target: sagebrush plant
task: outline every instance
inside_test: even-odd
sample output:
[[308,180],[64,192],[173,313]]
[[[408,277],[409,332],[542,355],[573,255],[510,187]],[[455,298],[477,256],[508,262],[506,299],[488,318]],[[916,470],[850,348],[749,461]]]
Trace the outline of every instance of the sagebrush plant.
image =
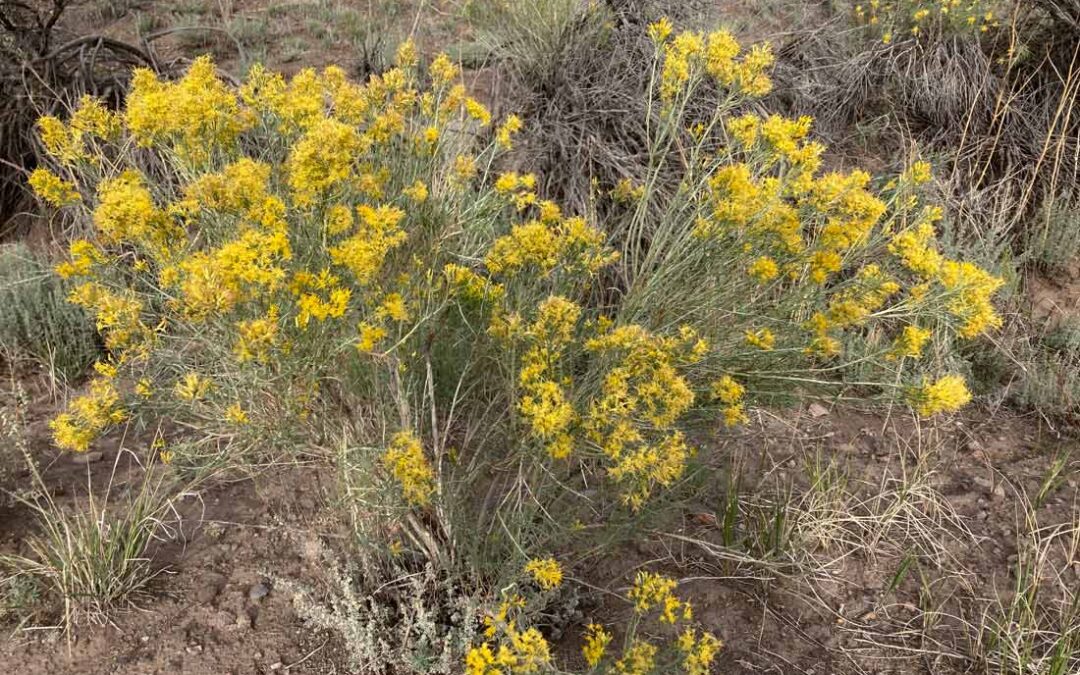
[[[585,524],[618,513],[625,521],[682,479],[696,451],[688,433],[696,423],[745,423],[754,402],[782,396],[826,396],[854,402],[903,401],[924,416],[957,410],[971,399],[963,378],[928,356],[999,325],[991,300],[1001,280],[971,263],[945,257],[934,232],[942,210],[920,201],[930,166],[916,161],[902,175],[877,181],[864,171],[822,172],[823,145],[810,140],[811,120],[735,113],[740,104],[769,92],[772,52],[766,44],[743,50],[728,32],[676,34],[665,19],[648,28],[656,47],[648,98],[650,171],[643,181],[614,186],[615,215],[601,224],[569,213],[537,193],[537,177],[496,168],[524,122],[514,114],[499,120],[465,92],[457,66],[440,55],[423,71],[412,42],[398,48],[395,67],[358,85],[337,68],[302,71],[290,80],[256,66],[239,87],[225,85],[204,56],[176,83],[137,70],[122,112],[87,98],[67,122],[48,116],[40,121],[42,141],[56,162],[30,178],[39,196],[89,225],[57,272],[76,283],[70,299],[93,315],[109,352],[86,391],[51,423],[58,446],[83,452],[114,425],[174,420],[178,442],[160,458],[180,465],[199,461],[181,450],[203,439],[232,453],[319,445],[336,427],[357,533],[388,556],[408,555],[497,589],[532,583],[544,593],[559,586],[562,564],[549,555]],[[508,595],[488,635],[491,658],[517,673],[552,667],[543,634],[506,618],[519,603]],[[706,87],[724,92],[709,116],[689,118],[687,104]],[[656,648],[635,641],[623,656],[626,664],[651,662]],[[715,645],[693,633],[682,652],[715,653]],[[675,191],[656,189],[659,174],[680,177]]]
[[341,634],[349,654],[350,666],[358,672],[385,672],[386,664],[396,664],[400,672],[439,673],[450,674],[460,672],[460,658],[478,633],[480,601],[466,593],[465,589],[447,583],[431,565],[424,566],[420,574],[391,563],[391,570],[384,569],[385,562],[362,554],[344,564],[320,542],[310,540],[301,546],[306,561],[321,572],[320,579],[328,592],[325,601],[314,587],[302,587],[287,579],[277,580],[276,587],[288,593],[300,617],[313,626]]
[[92,322],[79,309],[68,302],[63,282],[52,273],[48,265],[21,243],[0,246],[0,348],[8,358],[28,358],[40,364],[61,380],[75,382],[101,354],[101,348]]

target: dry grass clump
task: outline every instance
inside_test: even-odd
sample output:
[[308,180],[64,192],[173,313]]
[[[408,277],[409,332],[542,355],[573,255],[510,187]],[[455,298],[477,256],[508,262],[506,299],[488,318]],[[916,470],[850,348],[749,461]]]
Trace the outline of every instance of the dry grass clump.
[[24,402],[17,401],[0,412],[1,440],[21,454],[31,476],[31,485],[21,487],[14,499],[25,508],[38,528],[25,539],[26,554],[0,554],[0,607],[5,615],[10,612],[21,624],[32,620],[57,626],[67,631],[84,622],[104,623],[113,611],[134,605],[161,570],[151,559],[151,546],[161,536],[169,536],[177,516],[171,500],[176,493],[164,477],[145,475],[126,498],[115,497],[121,487],[111,484],[103,497],[88,496],[86,503],[72,508],[59,504],[44,481],[27,445]]

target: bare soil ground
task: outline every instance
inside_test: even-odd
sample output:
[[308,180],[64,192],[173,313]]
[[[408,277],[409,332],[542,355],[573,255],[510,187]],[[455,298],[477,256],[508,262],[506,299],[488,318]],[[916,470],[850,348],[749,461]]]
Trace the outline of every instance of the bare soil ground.
[[[739,465],[746,498],[767,500],[771,493],[810,494],[805,458],[842,468],[850,494],[872,501],[904,482],[922,492],[910,500],[911,512],[898,512],[879,542],[848,549],[843,538],[867,536],[855,522],[819,523],[820,549],[814,550],[811,533],[801,531],[799,547],[816,556],[812,575],[796,555],[770,557],[742,546],[726,547],[717,504],[688,504],[680,524],[646,533],[629,549],[573,572],[592,585],[616,593],[624,591],[637,568],[663,566],[684,579],[683,593],[695,599],[697,619],[727,643],[717,673],[965,673],[965,629],[958,621],[924,634],[919,625],[927,616],[926,582],[932,584],[942,616],[963,617],[1013,588],[1019,537],[1025,533],[1025,506],[1041,491],[1051,460],[1073,445],[1033,419],[983,413],[933,433],[904,421],[816,407],[762,417],[747,431],[720,435],[704,459],[717,478]],[[338,637],[309,630],[294,612],[289,594],[275,586],[276,579],[320,589],[322,571],[305,562],[305,541],[334,541],[332,476],[312,465],[268,467],[250,479],[213,482],[185,497],[153,554],[163,570],[147,593],[105,625],[81,625],[71,636],[49,628],[6,626],[8,637],[0,647],[0,669],[17,673],[158,674],[345,673],[348,661]],[[57,453],[48,443],[46,421],[54,410],[46,386],[37,380],[30,419],[31,450],[41,463],[46,486],[61,504],[84,505],[87,493],[122,495],[142,472],[119,447],[119,437],[87,463]],[[1036,510],[1040,528],[1075,523],[1080,494],[1075,466]],[[25,507],[8,502],[0,512],[0,552],[23,552],[31,515]],[[1061,548],[1048,568],[1064,572],[1063,582],[1080,584],[1080,561]],[[583,605],[607,619],[629,611],[599,591]],[[568,626],[559,652],[575,653],[581,626]],[[28,476],[19,463],[3,470],[11,485],[27,484]],[[894,583],[909,554],[918,563]],[[857,519],[862,502],[853,500],[850,515]],[[928,646],[927,635],[936,635],[942,643]]]

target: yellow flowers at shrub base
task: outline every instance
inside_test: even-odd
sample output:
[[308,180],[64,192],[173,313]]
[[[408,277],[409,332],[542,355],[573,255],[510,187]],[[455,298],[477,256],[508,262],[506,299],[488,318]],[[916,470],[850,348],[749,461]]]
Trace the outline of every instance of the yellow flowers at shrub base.
[[92,442],[111,426],[122,422],[128,416],[120,404],[120,395],[112,379],[108,377],[98,377],[91,381],[88,392],[72,400],[68,405],[67,412],[61,413],[48,424],[53,432],[53,438],[58,447],[77,452],[84,452],[88,450]]
[[908,393],[908,400],[920,416],[930,416],[945,412],[955,412],[971,401],[971,394],[963,378],[958,375],[947,375],[935,381],[931,382],[924,381],[921,385],[911,388]]
[[563,577],[563,572],[560,564],[554,558],[548,558],[544,559],[534,559],[529,561],[524,568],[527,573],[531,575],[535,582],[544,590],[551,590],[561,585]]
[[711,664],[717,654],[723,648],[723,642],[710,633],[702,632],[699,637],[696,630],[688,627],[680,635],[677,642],[678,648],[683,654],[683,668],[687,675],[709,675]]
[[[536,627],[520,628],[515,614],[524,604],[524,599],[518,596],[512,596],[503,600],[496,613],[485,617],[485,637],[489,640],[469,649],[465,658],[465,675],[496,675],[512,673],[526,674],[543,672],[551,662],[550,646]],[[489,642],[496,639],[494,650]]]
[[605,655],[608,646],[613,638],[612,634],[604,630],[601,625],[594,623],[589,623],[586,628],[582,653],[587,663],[590,668],[596,668]]
[[434,472],[426,457],[420,440],[410,431],[400,431],[392,437],[391,442],[382,458],[384,466],[390,471],[396,481],[400,484],[403,497],[410,504],[422,506],[427,504],[435,490]]
[[628,597],[634,604],[635,611],[641,615],[656,607],[660,609],[659,617],[662,622],[674,624],[681,620],[688,621],[692,619],[692,609],[689,603],[681,600],[673,593],[678,583],[673,579],[652,572],[642,571],[636,577]]
[[620,675],[647,675],[654,670],[658,648],[653,644],[636,639],[625,651],[620,659],[614,663],[614,671]]

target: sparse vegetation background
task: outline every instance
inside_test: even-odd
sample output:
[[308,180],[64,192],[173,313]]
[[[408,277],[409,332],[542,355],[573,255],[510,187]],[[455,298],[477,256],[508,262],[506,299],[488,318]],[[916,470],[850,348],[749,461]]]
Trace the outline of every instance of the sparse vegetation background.
[[4,85],[0,348],[5,373],[0,460],[0,614],[14,638],[1,656],[41,672],[220,672],[495,673],[966,672],[1063,675],[1080,671],[1080,534],[1074,433],[1080,389],[1080,123],[1077,119],[1080,8],[1065,2],[954,0],[722,3],[447,0],[440,2],[0,2]]

